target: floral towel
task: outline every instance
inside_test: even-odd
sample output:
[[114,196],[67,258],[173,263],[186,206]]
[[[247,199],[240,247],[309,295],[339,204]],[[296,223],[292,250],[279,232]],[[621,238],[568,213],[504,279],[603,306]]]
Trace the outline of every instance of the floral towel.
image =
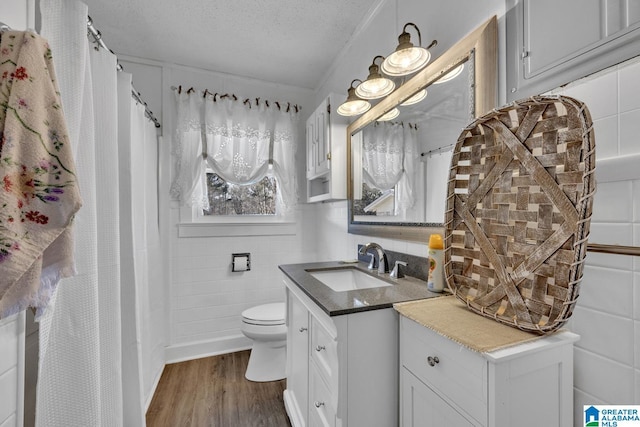
[[41,311],[45,308],[60,279],[74,274],[73,239],[70,225],[81,204],[74,163],[54,72],[51,51],[45,39],[31,32],[7,31],[0,34],[0,319],[31,306]]

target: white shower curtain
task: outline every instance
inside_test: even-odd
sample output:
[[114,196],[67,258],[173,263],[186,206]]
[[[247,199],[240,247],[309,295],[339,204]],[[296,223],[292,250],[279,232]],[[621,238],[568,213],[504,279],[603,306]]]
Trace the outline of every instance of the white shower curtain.
[[[116,72],[116,58],[111,53],[94,49],[87,40],[87,6],[76,0],[41,0],[42,35],[49,40],[55,62],[64,110],[73,147],[84,206],[75,218],[77,276],[62,281],[54,300],[41,319],[41,351],[37,392],[36,425],[45,427],[68,426],[145,426],[145,407],[155,382],[164,365],[163,325],[163,309],[162,278],[153,272],[161,262],[157,213],[157,140],[155,127],[144,115],[144,108],[134,102],[131,96],[131,75]],[[150,292],[151,279],[156,281],[160,292]]]
[[144,116],[144,106],[136,103],[130,95],[132,83],[131,75],[123,72],[118,75],[119,154],[121,240],[122,268],[121,280],[122,298],[122,361],[124,413],[124,425],[140,426],[145,424],[145,409],[151,395],[156,378],[164,366],[164,338],[158,325],[162,325],[164,318],[163,302],[164,298],[161,287],[162,279],[158,274],[161,258],[157,213],[157,140],[155,125]]
[[122,389],[120,351],[120,282],[118,177],[117,136],[115,57],[109,52],[91,50],[87,38],[87,8],[82,2],[59,0],[42,0],[40,4],[42,17],[42,35],[49,40],[52,50],[65,114],[73,147],[84,206],[75,218],[77,276],[61,281],[55,300],[42,317],[40,328],[40,362],[37,389],[36,426],[93,426],[122,425]]

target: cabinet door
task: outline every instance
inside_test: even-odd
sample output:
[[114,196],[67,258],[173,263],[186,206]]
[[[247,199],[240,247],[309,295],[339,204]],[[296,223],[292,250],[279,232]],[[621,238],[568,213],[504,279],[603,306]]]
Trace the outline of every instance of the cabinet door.
[[317,148],[316,139],[316,132],[315,117],[311,116],[307,121],[306,132],[306,147],[307,163],[306,174],[307,178],[312,178],[315,174],[315,169]]
[[318,175],[330,170],[330,154],[331,150],[330,131],[330,114],[328,110],[329,102],[328,98],[318,109],[316,112],[317,142],[317,152],[316,173]]
[[600,6],[601,0],[524,0],[524,8],[525,78],[529,78],[539,73],[549,66],[564,60],[576,54],[583,48],[593,44],[601,39],[600,12]]
[[640,7],[637,3],[618,0],[518,0],[506,14],[507,102],[546,92],[637,56],[640,45]]
[[293,403],[295,414],[290,414],[291,419],[301,420],[300,424],[305,425],[308,418],[308,395],[309,373],[309,314],[306,308],[298,298],[290,292],[287,292],[288,308],[288,313],[289,319],[288,323],[287,358],[287,390]]
[[468,420],[442,399],[432,390],[418,379],[409,371],[405,368],[401,368],[401,427],[439,427],[443,426],[452,427],[467,427],[476,425]]

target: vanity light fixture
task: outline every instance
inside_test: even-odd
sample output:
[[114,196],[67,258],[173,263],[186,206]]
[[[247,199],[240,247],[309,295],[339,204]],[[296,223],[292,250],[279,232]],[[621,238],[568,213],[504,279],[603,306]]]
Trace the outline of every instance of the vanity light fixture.
[[460,75],[464,68],[464,64],[460,64],[460,65],[450,71],[442,77],[434,82],[434,84],[439,84],[447,82],[453,79],[459,75]]
[[369,75],[366,80],[357,86],[355,91],[356,95],[363,99],[377,99],[385,96],[391,93],[395,88],[395,83],[391,80],[383,76],[380,72],[379,67],[376,63],[376,59],[386,59],[382,56],[379,55],[374,58],[370,67],[369,68]]
[[407,106],[415,104],[421,101],[426,98],[427,94],[427,90],[426,88],[417,92],[413,95],[400,104],[402,106]]
[[399,112],[398,108],[393,108],[393,109],[389,111],[377,119],[375,120],[379,122],[382,121],[389,121],[394,119],[399,116],[400,112]]
[[[417,26],[413,23],[408,23],[403,26],[403,31],[398,38],[399,43],[396,49],[393,53],[386,57],[381,66],[382,72],[390,76],[403,76],[414,72],[424,67],[429,62],[431,55],[428,49],[437,45],[436,39],[426,48],[421,47],[421,35]],[[410,35],[406,30],[408,26],[412,26],[416,31],[418,35],[418,46],[414,46],[410,39]]]
[[351,83],[351,85],[348,91],[348,96],[346,100],[338,107],[337,111],[339,115],[346,116],[352,116],[361,114],[367,111],[371,108],[371,104],[367,101],[362,99],[356,95],[356,90],[353,85],[356,81],[362,83],[362,81],[358,79],[354,79]]

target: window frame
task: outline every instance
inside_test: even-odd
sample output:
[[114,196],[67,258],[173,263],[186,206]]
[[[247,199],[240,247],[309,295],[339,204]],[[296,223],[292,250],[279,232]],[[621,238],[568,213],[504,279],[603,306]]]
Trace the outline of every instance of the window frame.
[[[286,215],[277,212],[273,215],[204,215],[201,209],[196,206],[181,205],[179,209],[178,237],[215,237],[248,236],[287,235],[295,235],[297,227],[296,213]],[[277,179],[270,170],[267,176]],[[216,172],[207,168],[204,174]]]

